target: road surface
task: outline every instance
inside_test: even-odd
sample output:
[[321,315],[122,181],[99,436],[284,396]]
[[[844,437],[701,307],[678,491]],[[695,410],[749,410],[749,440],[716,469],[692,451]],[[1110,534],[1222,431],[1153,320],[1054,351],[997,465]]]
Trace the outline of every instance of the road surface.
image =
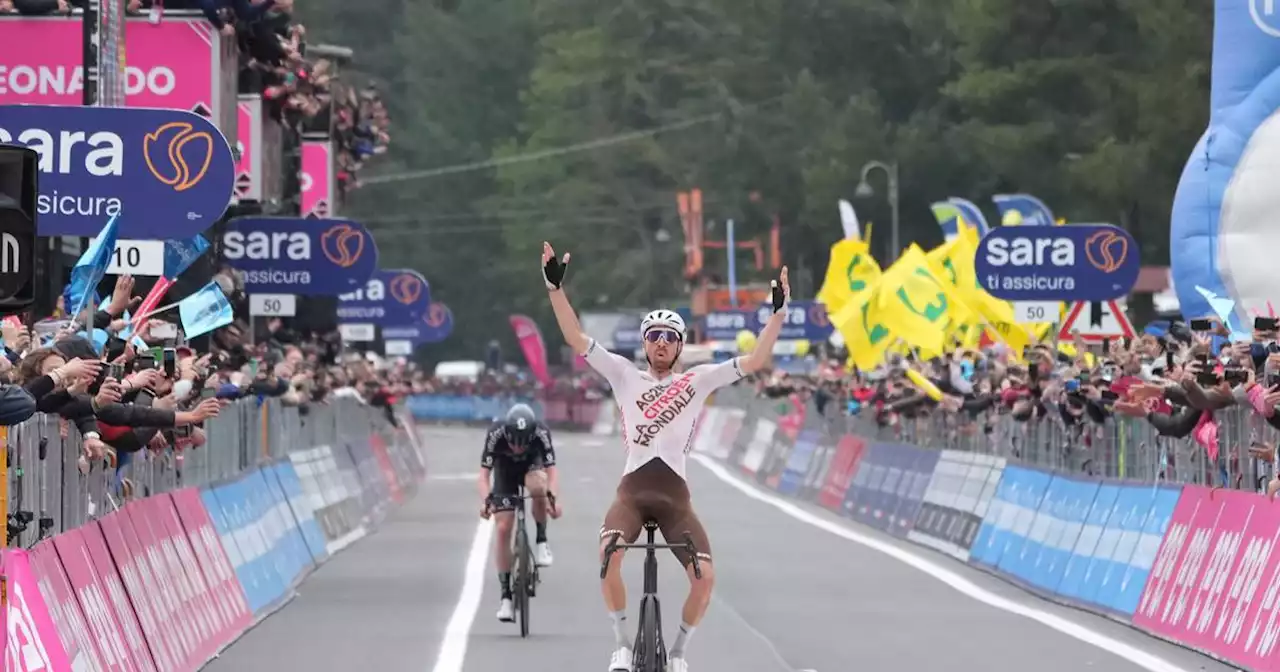
[[[692,670],[764,672],[844,672],[848,670],[983,670],[987,672],[1107,672],[1144,669],[1160,672],[1234,669],[1102,618],[1053,604],[943,556],[853,524],[813,507],[791,504],[694,460],[688,468],[695,504],[712,540],[718,580],[713,607],[690,643],[688,658]],[[532,636],[522,641],[516,625],[497,622],[498,586],[491,559],[471,550],[488,536],[479,522],[475,484],[483,435],[480,429],[439,427],[422,430],[429,449],[429,479],[415,498],[390,516],[381,529],[329,561],[302,585],[297,599],[246,634],[207,668],[215,672],[273,672],[280,669],[388,672],[508,672],[513,669],[604,672],[614,642],[599,594],[597,541],[602,515],[610,502],[624,461],[617,439],[557,433],[564,517],[549,528],[555,559],[532,606]],[[676,625],[688,582],[672,557],[662,555],[660,588],[669,638]],[[627,561],[627,583],[634,599],[642,583],[638,554]],[[841,531],[888,547],[895,556],[841,536]]]

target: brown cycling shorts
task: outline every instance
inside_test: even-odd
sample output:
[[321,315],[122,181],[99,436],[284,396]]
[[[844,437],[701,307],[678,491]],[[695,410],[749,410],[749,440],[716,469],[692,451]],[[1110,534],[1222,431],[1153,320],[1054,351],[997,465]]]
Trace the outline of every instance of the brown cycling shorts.
[[[606,514],[600,537],[603,543],[607,543],[611,536],[618,533],[626,544],[635,543],[647,519],[656,521],[667,544],[683,543],[686,531],[690,534],[697,550],[700,563],[711,561],[710,543],[704,528],[694,512],[687,483],[659,458],[655,458],[622,478],[617,490],[617,497]],[[692,560],[685,549],[671,549],[675,556],[687,568]]]

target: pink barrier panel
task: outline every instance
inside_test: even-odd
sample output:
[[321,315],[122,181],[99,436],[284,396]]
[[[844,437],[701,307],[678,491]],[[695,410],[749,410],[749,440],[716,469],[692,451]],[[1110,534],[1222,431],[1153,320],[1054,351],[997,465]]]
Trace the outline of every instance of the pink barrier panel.
[[96,644],[90,637],[87,622],[61,564],[52,540],[47,540],[36,545],[29,553],[31,569],[35,575],[45,604],[72,669],[104,670],[106,666]]
[[201,652],[201,662],[209,660],[227,643],[231,641],[241,630],[234,630],[235,615],[227,613],[222,607],[223,603],[215,598],[202,566],[198,560],[176,511],[172,500],[167,496],[155,497],[155,516],[163,526],[167,535],[166,548],[172,548],[181,569],[186,575],[186,581],[192,592],[191,608],[197,609],[197,616],[202,616],[208,627]]
[[206,582],[226,626],[224,644],[248,628],[253,623],[253,616],[242,588],[236,576],[207,511],[196,488],[187,488],[171,494],[175,512],[179,518],[205,577]]
[[80,527],[83,541],[94,564],[93,568],[99,579],[99,583],[104,589],[130,652],[140,670],[155,670],[154,659],[147,644],[131,602],[105,541],[100,527],[94,523]]
[[7,608],[0,616],[6,635],[4,644],[6,671],[11,672],[61,671],[71,669],[67,654],[62,647],[59,635],[43,599],[26,552],[21,550],[5,550],[1,562],[7,583]]
[[155,579],[129,517],[123,512],[117,512],[100,519],[98,523],[131,598],[142,630],[145,635],[154,659],[160,669],[167,670],[176,669],[180,662],[180,655],[176,653],[172,633],[160,607],[158,594],[160,585]]
[[203,659],[198,659],[201,646],[200,635],[186,607],[186,600],[163,552],[160,534],[150,518],[151,499],[145,499],[130,503],[125,510],[139,541],[137,555],[148,563],[155,581],[152,589],[159,616],[170,631],[176,657],[182,667],[191,669],[203,663]]
[[1259,671],[1280,669],[1280,662],[1275,655],[1280,640],[1280,600],[1276,600],[1280,577],[1280,553],[1273,553],[1280,539],[1280,506],[1256,494],[1185,485],[1134,617],[1134,623],[1148,630]]
[[52,539],[64,570],[87,621],[92,638],[98,643],[105,670],[155,669],[149,653],[138,661],[133,652],[133,643],[127,643],[115,609],[108,601],[107,592],[94,568],[95,559],[91,555],[82,533],[83,527],[62,533]]

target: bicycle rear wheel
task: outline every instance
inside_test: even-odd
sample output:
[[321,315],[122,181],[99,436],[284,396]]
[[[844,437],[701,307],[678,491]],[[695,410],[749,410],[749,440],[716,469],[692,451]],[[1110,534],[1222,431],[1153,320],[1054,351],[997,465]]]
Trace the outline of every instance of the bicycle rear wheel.
[[515,556],[519,569],[519,576],[513,589],[515,594],[515,604],[520,624],[521,637],[527,637],[529,633],[530,621],[530,590],[533,571],[526,533],[522,525],[517,533]]

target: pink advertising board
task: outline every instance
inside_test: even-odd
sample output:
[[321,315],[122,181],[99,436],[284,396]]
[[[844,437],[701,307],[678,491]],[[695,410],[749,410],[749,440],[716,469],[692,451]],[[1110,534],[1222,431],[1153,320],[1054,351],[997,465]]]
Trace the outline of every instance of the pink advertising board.
[[332,142],[328,141],[303,140],[302,146],[301,167],[301,215],[305,218],[328,218],[334,216],[336,182],[334,174]]
[[263,171],[261,151],[263,145],[262,132],[262,105],[260,97],[256,95],[241,95],[237,104],[238,119],[237,126],[237,147],[240,157],[236,165],[235,191],[238,199],[244,201],[262,201],[262,177]]
[[1280,670],[1277,654],[1280,641],[1280,603],[1274,594],[1280,577],[1280,553],[1275,552],[1280,539],[1280,507],[1258,494],[1185,486],[1132,621],[1142,628],[1256,670]]
[[177,669],[178,664],[170,634],[158,610],[156,590],[157,584],[148,564],[142,558],[142,549],[128,517],[124,512],[117,511],[98,521],[109,549],[121,574],[127,590],[132,599],[139,622],[155,661],[161,670]]
[[204,571],[206,581],[214,595],[217,608],[224,616],[229,628],[228,641],[252,625],[253,617],[246,598],[207,511],[196,488],[188,488],[171,493],[175,510],[187,535],[200,566]]
[[[204,18],[172,17],[166,15],[165,20],[153,25],[144,18],[128,18],[126,32],[126,73],[125,90],[127,106],[182,109],[188,111],[202,110],[207,117],[226,103],[223,71],[225,57],[220,36]],[[0,104],[82,105],[82,22],[61,17],[6,17],[0,26]],[[234,57],[228,67],[235,69]]]
[[3,615],[5,638],[5,670],[12,672],[60,671],[72,669],[37,583],[26,551],[5,549],[2,558],[3,571],[6,578],[8,603]]
[[121,627],[107,593],[94,568],[94,560],[84,542],[81,529],[72,529],[54,537],[53,542],[69,583],[79,602],[93,640],[99,643],[104,670],[155,669],[135,659],[129,646],[125,642]]
[[96,643],[90,638],[87,622],[72,588],[63,569],[52,541],[46,540],[36,545],[29,554],[31,568],[36,577],[42,597],[72,670],[91,669],[97,670],[106,669]]
[[137,665],[136,669],[148,672],[157,669],[133,607],[104,538],[101,529],[95,522],[78,528],[82,535],[83,542],[93,563],[93,569],[98,576],[100,585],[105,591],[108,600],[124,638],[124,641]]
[[202,634],[199,661],[203,662],[212,658],[223,644],[227,642],[228,623],[216,608],[202,569],[197,561],[189,541],[173,507],[173,501],[167,496],[150,497],[152,522],[161,536],[162,547],[171,564],[173,573],[188,595],[187,609],[194,617]]
[[158,608],[170,631],[170,635],[175,645],[175,653],[184,669],[193,669],[204,662],[197,660],[201,646],[200,636],[186,609],[186,599],[173,575],[172,568],[163,551],[160,537],[149,516],[148,500],[139,500],[125,508],[140,542],[141,555],[146,558],[156,582],[153,588],[157,597]]

